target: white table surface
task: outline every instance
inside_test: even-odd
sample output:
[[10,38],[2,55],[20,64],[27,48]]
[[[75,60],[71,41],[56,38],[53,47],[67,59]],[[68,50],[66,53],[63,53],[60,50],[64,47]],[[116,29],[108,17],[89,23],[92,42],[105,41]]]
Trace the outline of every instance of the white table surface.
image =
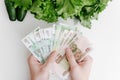
[[[91,53],[90,53],[94,60],[94,61],[90,77],[90,80],[120,80],[120,36],[120,0],[113,0],[109,5],[99,16],[99,17],[98,21],[93,21],[93,25],[91,30],[85,28],[81,28],[81,31],[82,29],[84,35],[87,36],[92,44],[93,49]],[[33,16],[28,13],[24,21],[22,22],[13,22],[9,21],[8,17],[3,0],[0,0],[0,80],[30,80],[29,67],[28,69],[27,59],[30,54],[30,53],[21,42],[21,39],[35,28],[38,26],[42,26],[43,21],[39,21],[33,18]]]

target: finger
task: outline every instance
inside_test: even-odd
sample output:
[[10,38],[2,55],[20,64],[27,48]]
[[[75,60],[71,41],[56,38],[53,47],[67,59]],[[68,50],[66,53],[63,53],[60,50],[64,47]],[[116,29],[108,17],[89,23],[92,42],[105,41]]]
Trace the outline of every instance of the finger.
[[74,67],[78,65],[76,61],[72,52],[70,48],[67,48],[65,53],[69,64],[71,66],[69,67]]
[[36,58],[31,54],[28,58],[28,64],[31,65],[40,64],[38,65],[43,64],[41,63],[36,59],[38,58]]
[[56,59],[57,55],[56,51],[53,51],[49,57],[48,58],[45,64],[45,67],[48,69],[50,69],[54,63]]
[[93,60],[91,56],[87,55],[83,60],[79,62],[80,65],[84,67],[90,67],[92,64]]
[[33,75],[39,72],[42,66],[42,62],[41,64],[37,59],[38,58],[36,58],[32,55],[31,54],[28,58],[28,63],[31,75]]
[[86,48],[85,52],[81,55],[81,58],[77,60],[77,63],[85,62],[84,61],[86,57],[87,55],[88,57],[88,52],[92,51],[91,50],[91,48]]

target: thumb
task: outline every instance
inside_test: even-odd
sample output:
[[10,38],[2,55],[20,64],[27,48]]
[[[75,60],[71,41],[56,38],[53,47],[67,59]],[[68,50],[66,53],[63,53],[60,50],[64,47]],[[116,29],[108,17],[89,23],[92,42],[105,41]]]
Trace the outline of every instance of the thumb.
[[50,55],[46,61],[45,66],[47,69],[51,68],[54,63],[56,59],[57,54],[56,51],[53,51]]
[[67,48],[65,54],[66,52],[66,55],[68,62],[71,68],[72,66],[72,68],[78,65],[76,61],[72,52],[70,48]]

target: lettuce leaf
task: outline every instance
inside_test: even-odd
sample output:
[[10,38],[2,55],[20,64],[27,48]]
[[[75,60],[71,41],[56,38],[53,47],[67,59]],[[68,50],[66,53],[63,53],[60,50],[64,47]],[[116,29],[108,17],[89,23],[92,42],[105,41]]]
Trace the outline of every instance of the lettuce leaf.
[[[110,0],[34,0],[32,5],[30,9],[30,12],[34,14],[35,18],[47,21],[48,22],[54,22],[58,21],[58,18],[61,17],[64,19],[71,18],[75,18],[81,21],[79,22],[84,26],[88,28],[91,28],[91,22],[93,19],[97,19],[100,12],[101,12],[105,9],[107,5]],[[29,0],[26,2],[29,3],[30,3]],[[26,7],[28,7],[27,5]]]
[[106,7],[109,0],[96,0],[96,2],[90,5],[84,5],[81,11],[80,10],[80,15],[77,15],[77,18],[80,19],[82,25],[88,28],[91,28],[91,20],[96,19],[97,21],[98,17],[98,14],[103,11]]
[[31,13],[34,14],[35,18],[44,20],[48,22],[56,22],[58,20],[58,16],[56,11],[55,10],[53,3],[52,4],[51,0],[35,0],[33,3],[33,4],[30,10]]
[[86,27],[89,28],[91,28],[91,20],[96,19],[97,19],[98,14],[106,8],[104,7],[106,7],[109,0],[56,0],[57,10],[58,15],[65,19],[67,19],[69,17],[73,18],[74,17],[75,17],[80,20],[81,24]]

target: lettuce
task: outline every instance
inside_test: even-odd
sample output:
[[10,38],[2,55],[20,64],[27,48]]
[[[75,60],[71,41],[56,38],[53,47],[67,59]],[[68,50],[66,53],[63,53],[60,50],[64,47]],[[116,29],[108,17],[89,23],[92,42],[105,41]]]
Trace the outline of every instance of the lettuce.
[[34,13],[35,17],[35,18],[44,20],[48,22],[56,22],[58,20],[58,16],[56,10],[55,12],[55,8],[52,1],[50,0],[35,0],[30,10],[33,15]]
[[79,20],[82,25],[88,28],[91,28],[91,20],[96,19],[97,19],[99,13],[103,11],[106,7],[109,1],[110,0],[34,0],[32,5],[30,9],[30,11],[33,15],[34,13],[35,18],[47,21],[48,22],[54,22],[58,21],[58,18],[61,17],[64,19],[71,18],[75,18]]

